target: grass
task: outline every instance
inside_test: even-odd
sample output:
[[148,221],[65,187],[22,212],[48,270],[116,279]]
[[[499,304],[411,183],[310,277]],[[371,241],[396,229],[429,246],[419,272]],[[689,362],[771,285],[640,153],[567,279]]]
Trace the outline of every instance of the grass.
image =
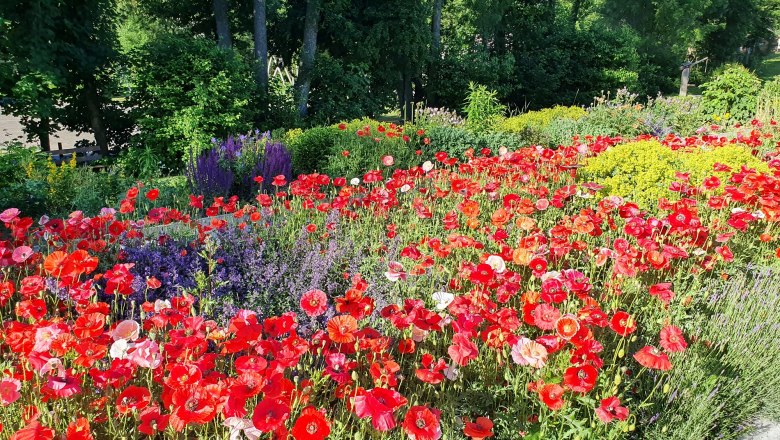
[[766,58],[759,67],[756,72],[761,79],[765,81],[770,81],[775,77],[780,76],[780,53],[774,53]]

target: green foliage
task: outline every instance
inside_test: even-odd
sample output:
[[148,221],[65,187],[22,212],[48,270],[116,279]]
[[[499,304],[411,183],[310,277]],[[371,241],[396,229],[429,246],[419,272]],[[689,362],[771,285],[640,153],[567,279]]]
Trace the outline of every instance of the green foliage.
[[675,172],[690,172],[690,183],[694,186],[700,185],[705,178],[713,175],[720,178],[723,183],[730,174],[726,172],[713,172],[714,163],[725,164],[737,171],[743,164],[762,172],[768,172],[767,164],[752,156],[748,148],[740,145],[728,145],[711,150],[675,151],[656,141],[637,141],[615,146],[597,156],[588,159],[585,166],[579,171],[578,178],[583,181],[592,181],[604,186],[602,192],[606,195],[615,195],[624,197],[644,208],[652,209],[661,197],[673,199],[676,193],[669,191],[669,187],[675,180]]
[[[367,119],[350,121],[343,130],[339,130],[338,138],[329,151],[322,172],[333,177],[362,177],[365,172],[372,169],[401,168],[408,168],[420,162],[416,152],[421,147],[421,140],[412,128],[406,128],[392,124],[386,124]],[[392,156],[394,163],[391,167],[384,166],[381,158],[385,156]],[[409,137],[405,141],[403,136]],[[349,152],[345,156],[342,152]]]
[[764,83],[763,87],[757,98],[757,107],[756,116],[760,121],[767,122],[773,120],[777,121],[780,120],[780,77],[776,77],[774,80]]
[[148,178],[160,176],[165,170],[162,159],[162,154],[154,150],[148,145],[145,146],[133,147],[123,151],[116,164],[125,174],[141,178]]
[[[649,119],[654,118],[668,130],[682,136],[694,135],[697,129],[707,125],[711,120],[711,116],[705,110],[700,96],[689,95],[684,97],[675,96],[669,97],[659,96],[653,99],[649,99],[645,108],[647,116],[645,116],[646,126]],[[662,135],[665,133],[653,133]]]
[[366,64],[346,64],[326,53],[319,53],[315,62],[315,71],[312,80],[312,88],[318,92],[312,95],[309,102],[311,115],[310,122],[317,124],[328,124],[344,120],[349,120],[366,116],[373,116],[381,112],[387,100],[382,98],[381,94],[366,93],[371,87],[370,73]]
[[649,132],[643,123],[645,117],[642,105],[637,102],[637,94],[631,94],[627,89],[620,89],[613,96],[609,93],[596,98],[593,105],[588,109],[587,114],[578,121],[578,133],[596,136],[600,135],[632,137]]
[[514,77],[516,65],[512,54],[492,54],[485,50],[477,50],[451,53],[447,53],[443,58],[432,60],[428,70],[429,82],[425,85],[429,104],[441,107],[460,109],[468,96],[470,82],[485,85],[488,89],[496,91],[499,98],[505,100],[516,87]]
[[473,83],[469,83],[469,95],[466,100],[464,106],[464,112],[467,116],[466,123],[466,127],[471,130],[477,132],[485,131],[493,127],[500,119],[507,108],[499,102],[496,91],[487,89],[484,85],[480,85]]
[[[538,111],[532,111],[505,119],[496,127],[500,131],[521,134],[526,142],[532,145],[547,145],[563,143],[572,138],[573,132],[569,136],[568,129],[563,128],[565,124],[558,121],[565,120],[574,122],[586,115],[585,109],[574,106],[570,107],[556,106]],[[574,127],[570,123],[568,127]],[[561,132],[567,133],[563,136]]]
[[759,416],[777,412],[780,407],[776,396],[780,389],[780,347],[776,342],[780,335],[780,328],[772,323],[780,322],[780,300],[776,269],[752,267],[733,267],[734,276],[726,281],[711,282],[693,295],[692,314],[700,319],[689,321],[683,331],[693,339],[708,342],[691,344],[684,356],[674,359],[674,367],[665,383],[670,384],[669,393],[662,394],[649,403],[660,416],[653,424],[647,424],[644,438],[654,440],[680,440],[696,438],[715,438],[734,439],[743,438],[746,433],[740,425]]
[[323,169],[326,164],[327,157],[335,148],[341,138],[338,128],[330,126],[326,127],[315,127],[299,133],[287,133],[285,143],[291,151],[293,164],[293,174],[296,175],[303,173],[307,174]]
[[211,137],[224,138],[231,133],[248,132],[253,124],[254,108],[252,99],[254,87],[251,65],[233,51],[218,49],[214,42],[200,38],[190,38],[169,34],[157,38],[130,54],[135,87],[130,98],[134,116],[138,122],[140,132],[133,141],[137,144],[151,148],[167,167],[174,169],[180,168],[185,157],[191,152],[196,154],[210,146]]
[[488,148],[495,154],[502,146],[512,149],[518,148],[523,145],[523,137],[517,134],[487,131],[483,132],[474,132],[461,127],[435,126],[427,130],[425,135],[429,138],[429,143],[423,150],[425,159],[432,159],[437,152],[442,151],[448,153],[449,157],[465,158],[464,153],[470,149],[478,152],[481,148]]
[[734,119],[741,121],[750,121],[756,114],[756,98],[761,89],[761,81],[755,74],[743,66],[735,64],[725,66],[711,81],[702,84],[703,94],[703,105],[710,114],[721,116],[728,114]]

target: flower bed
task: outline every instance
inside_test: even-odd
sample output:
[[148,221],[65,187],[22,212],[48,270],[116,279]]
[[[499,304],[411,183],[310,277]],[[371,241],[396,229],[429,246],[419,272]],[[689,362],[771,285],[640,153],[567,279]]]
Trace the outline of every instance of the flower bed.
[[[156,206],[157,190],[130,189],[118,210],[107,209],[91,219],[75,211],[69,218],[32,220],[15,208],[0,213],[4,239],[0,244],[0,311],[2,315],[0,401],[1,438],[180,438],[239,438],[352,439],[385,437],[418,439],[483,438],[703,438],[719,426],[734,434],[776,396],[780,355],[776,342],[779,299],[771,276],[756,282],[748,265],[776,266],[776,223],[780,219],[778,161],[765,157],[769,174],[739,168],[703,186],[674,202],[663,198],[651,212],[615,195],[599,196],[600,184],[576,179],[582,159],[607,151],[621,139],[599,138],[555,150],[532,146],[514,151],[467,153],[467,163],[438,153],[435,160],[408,169],[370,170],[355,182],[312,173],[293,180],[274,179],[272,193],[260,193],[251,205],[220,197],[209,203],[193,194],[189,213]],[[178,224],[175,234],[144,235],[144,226]],[[721,321],[739,330],[739,335],[722,329]],[[205,210],[210,222],[192,220]],[[767,324],[756,330],[744,331],[756,322]]]

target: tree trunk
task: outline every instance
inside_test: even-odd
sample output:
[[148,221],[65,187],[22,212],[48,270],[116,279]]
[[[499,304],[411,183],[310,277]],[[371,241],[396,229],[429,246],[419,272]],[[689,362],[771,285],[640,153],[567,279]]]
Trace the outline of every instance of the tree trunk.
[[50,144],[50,122],[49,118],[42,118],[38,128],[37,133],[39,138],[40,144],[42,151],[47,152],[51,151]]
[[443,0],[434,0],[434,7],[432,23],[432,57],[437,60],[440,54],[441,38],[441,28],[442,8]]
[[268,46],[267,35],[266,12],[266,0],[253,0],[254,6],[254,55],[256,59],[256,80],[258,85],[263,92],[267,94],[268,88]]
[[301,58],[301,65],[298,75],[296,87],[298,90],[298,113],[301,118],[307,117],[308,111],[308,102],[317,44],[317,36],[318,30],[321,0],[308,0],[305,15],[303,44]]
[[101,155],[106,156],[108,153],[108,144],[106,132],[100,109],[100,102],[98,94],[92,79],[86,83],[85,92],[85,96],[87,107],[89,114],[90,125],[94,133],[96,144],[100,149]]
[[229,27],[228,8],[227,0],[213,0],[213,8],[216,25],[216,29],[218,44],[219,47],[223,49],[228,49],[232,47],[232,41]]
[[401,80],[398,91],[399,103],[399,107],[401,118],[404,122],[413,120],[413,103],[412,80],[411,75],[407,72],[403,72],[401,75]]

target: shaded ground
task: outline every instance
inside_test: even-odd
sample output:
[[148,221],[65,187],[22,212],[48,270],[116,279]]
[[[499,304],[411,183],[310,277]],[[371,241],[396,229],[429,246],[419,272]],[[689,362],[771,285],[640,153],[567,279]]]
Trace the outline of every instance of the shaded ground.
[[[769,81],[776,77],[780,76],[780,53],[776,53],[766,58],[759,67],[756,72],[762,80]],[[780,439],[778,435],[777,439]]]
[[[5,114],[0,110],[0,144],[7,142],[17,141],[28,144],[27,139],[22,126],[17,118],[13,116]],[[74,132],[64,131],[59,131],[50,136],[51,147],[56,150],[58,141],[62,143],[64,149],[72,148],[76,141],[84,139],[90,140],[94,139],[91,133],[83,133],[79,134]]]

